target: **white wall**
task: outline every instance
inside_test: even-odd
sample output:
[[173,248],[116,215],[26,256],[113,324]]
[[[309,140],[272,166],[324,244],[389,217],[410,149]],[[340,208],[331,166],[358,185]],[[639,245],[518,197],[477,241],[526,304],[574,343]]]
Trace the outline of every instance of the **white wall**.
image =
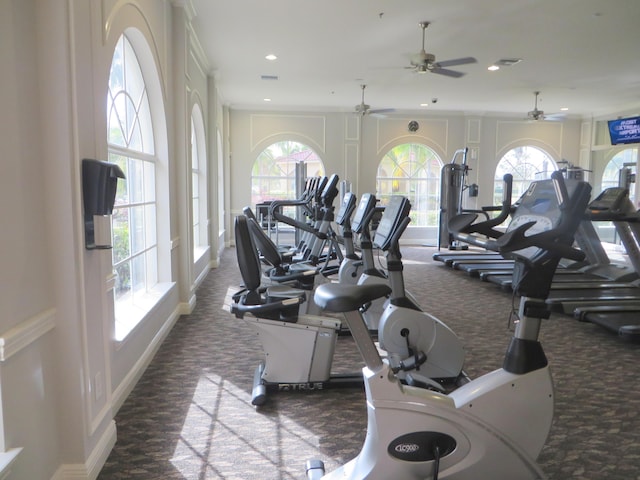
[[[180,314],[193,308],[195,288],[217,257],[208,253],[194,264],[191,235],[190,112],[196,101],[203,112],[207,136],[219,119],[209,113],[209,102],[218,100],[209,90],[208,66],[190,26],[189,3],[164,0],[98,0],[89,2],[70,0],[10,0],[0,3],[0,59],[5,73],[0,78],[0,96],[5,120],[0,135],[3,152],[0,166],[3,237],[0,301],[0,474],[11,471],[7,478],[36,480],[96,477],[116,439],[115,414]],[[106,159],[106,101],[107,83],[114,46],[121,33],[132,27],[149,47],[151,64],[142,67],[158,70],[159,83],[150,87],[156,95],[155,115],[167,118],[154,124],[169,195],[161,201],[169,214],[161,223],[165,240],[159,247],[171,258],[161,274],[169,289],[154,310],[122,343],[114,341],[111,252],[90,250],[84,248],[81,179],[82,158]],[[211,211],[218,210],[216,185],[209,194]],[[2,463],[18,448],[23,448],[7,470]],[[210,161],[217,162],[217,154],[209,152]]]
[[[231,143],[230,147],[232,158],[230,173],[234,187],[230,198],[231,216],[240,214],[243,207],[250,204],[250,177],[246,175],[263,149],[275,142],[287,139],[299,141],[312,147],[323,160],[327,176],[336,172],[342,179],[351,181],[353,191],[358,195],[367,192],[375,192],[377,167],[384,155],[395,146],[405,143],[421,143],[433,149],[444,163],[449,163],[457,149],[469,147],[468,163],[471,169],[469,182],[480,184],[480,193],[477,199],[468,199],[466,207],[474,209],[493,202],[493,180],[497,163],[509,149],[523,145],[534,145],[543,149],[557,161],[566,159],[578,165],[580,154],[580,136],[581,120],[531,123],[506,117],[420,114],[391,114],[385,117],[359,117],[349,113],[303,112],[254,112],[242,110],[232,110],[230,115]],[[435,238],[435,229],[423,229],[409,226],[403,237],[406,241],[416,243],[431,241]],[[407,126],[411,120],[419,121],[420,129],[414,133],[409,132]]]

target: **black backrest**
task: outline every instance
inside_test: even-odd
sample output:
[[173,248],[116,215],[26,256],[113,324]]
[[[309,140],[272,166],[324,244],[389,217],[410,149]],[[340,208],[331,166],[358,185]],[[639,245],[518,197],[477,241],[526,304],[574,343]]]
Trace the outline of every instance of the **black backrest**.
[[235,238],[237,259],[243,282],[246,288],[251,291],[257,290],[260,286],[261,280],[261,266],[256,247],[249,229],[247,217],[240,215],[235,218]]
[[280,266],[283,262],[282,257],[277,246],[266,233],[255,219],[247,217],[246,222],[248,226],[248,229],[258,250],[266,262],[275,267]]

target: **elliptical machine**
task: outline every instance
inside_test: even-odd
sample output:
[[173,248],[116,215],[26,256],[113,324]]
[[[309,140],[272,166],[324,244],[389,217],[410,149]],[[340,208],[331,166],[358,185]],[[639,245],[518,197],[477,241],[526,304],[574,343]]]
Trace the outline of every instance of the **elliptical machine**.
[[467,383],[448,395],[428,389],[402,385],[388,363],[382,360],[358,310],[359,306],[390,291],[383,285],[361,286],[337,286],[329,284],[318,287],[315,294],[316,302],[326,310],[343,313],[366,365],[364,369],[368,422],[366,439],[359,456],[326,476],[321,461],[307,462],[307,474],[310,479],[425,479],[474,480],[487,478],[508,479],[544,479],[544,474],[535,462],[546,440],[553,417],[553,388],[548,363],[538,337],[542,321],[550,315],[545,302],[555,270],[561,258],[582,259],[584,254],[572,247],[573,237],[588,202],[591,188],[586,182],[575,182],[570,196],[561,174],[553,173],[552,179],[532,183],[515,213],[512,228],[498,239],[487,243],[488,247],[515,259],[514,288],[521,297],[518,322],[501,368]]

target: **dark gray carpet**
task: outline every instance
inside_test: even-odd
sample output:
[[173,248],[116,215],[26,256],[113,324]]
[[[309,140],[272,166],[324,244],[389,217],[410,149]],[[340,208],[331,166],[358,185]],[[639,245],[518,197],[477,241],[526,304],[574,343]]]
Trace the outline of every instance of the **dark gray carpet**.
[[[358,390],[334,390],[321,392],[276,394],[258,411],[249,403],[253,372],[263,353],[250,327],[221,309],[228,287],[240,284],[234,249],[225,250],[220,268],[212,270],[197,292],[197,305],[192,315],[182,316],[116,417],[118,441],[98,479],[171,479],[182,480],[225,479],[304,479],[304,461],[321,457],[329,470],[357,455],[363,440],[366,427],[364,393]],[[556,406],[554,426],[538,461],[550,479],[621,480],[640,479],[640,391],[636,371],[640,357],[640,346],[626,343],[595,325],[581,323],[568,317],[555,315],[543,324],[541,337],[552,368],[556,389]],[[508,320],[512,297],[491,284],[481,282],[431,261],[432,248],[403,248],[406,284],[425,310],[439,317],[461,336],[467,349],[466,371],[474,377],[499,367],[510,335]],[[350,337],[340,337],[333,370],[342,372],[357,371],[362,364]]]

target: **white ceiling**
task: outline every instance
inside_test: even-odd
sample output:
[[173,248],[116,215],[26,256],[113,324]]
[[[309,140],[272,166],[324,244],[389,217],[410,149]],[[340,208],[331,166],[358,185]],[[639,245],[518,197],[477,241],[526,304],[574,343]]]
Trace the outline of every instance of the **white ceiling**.
[[[538,108],[549,114],[568,106],[568,114],[588,117],[640,109],[640,0],[190,0],[194,11],[193,26],[209,62],[224,103],[235,109],[281,110],[352,111],[360,101],[360,84],[367,84],[365,101],[373,109],[394,108],[399,111],[464,112],[471,114],[507,114],[524,118],[534,105],[534,91],[541,91]],[[420,51],[422,40],[421,20],[432,22],[426,31],[425,50],[439,61],[472,56],[478,63],[449,68],[467,73],[462,78],[452,78],[432,73],[418,74],[406,68],[412,56]],[[522,58],[519,64],[490,73],[486,67],[502,58]],[[279,58],[270,62],[264,56],[271,52]],[[279,80],[262,80],[261,75],[277,76]]]

